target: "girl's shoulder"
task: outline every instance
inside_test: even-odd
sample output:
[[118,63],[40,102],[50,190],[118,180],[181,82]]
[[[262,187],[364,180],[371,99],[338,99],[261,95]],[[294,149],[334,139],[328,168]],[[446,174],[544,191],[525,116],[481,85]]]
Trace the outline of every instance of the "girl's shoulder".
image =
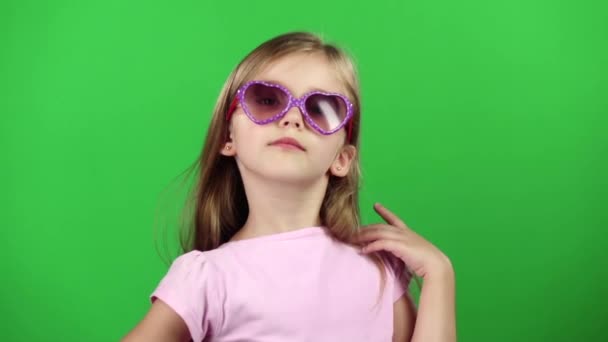
[[221,288],[220,286],[223,282],[223,270],[217,265],[222,265],[211,251],[192,250],[184,253],[175,258],[169,267],[157,288],[170,288],[178,292],[188,293],[193,292],[199,292],[210,288],[217,292]]
[[185,322],[195,342],[201,340],[207,330],[217,329],[221,324],[223,313],[221,309],[221,299],[224,292],[222,279],[217,267],[207,253],[197,250],[185,253],[175,258],[165,275],[149,297],[152,304],[156,299],[160,299],[175,311]]
[[216,266],[218,257],[218,253],[217,250],[203,251],[195,250],[184,253],[175,258],[170,266],[169,271],[177,273],[186,273],[190,274],[203,273],[209,274],[218,270]]

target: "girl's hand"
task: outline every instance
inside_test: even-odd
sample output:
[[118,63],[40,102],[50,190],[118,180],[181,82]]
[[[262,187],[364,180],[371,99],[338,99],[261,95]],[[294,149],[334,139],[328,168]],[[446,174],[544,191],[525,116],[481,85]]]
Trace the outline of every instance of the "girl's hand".
[[404,262],[410,270],[420,277],[425,278],[431,275],[439,275],[452,274],[453,270],[450,260],[437,248],[412,230],[394,214],[386,208],[377,203],[373,206],[376,211],[388,224],[373,224],[364,226],[359,235],[356,241],[363,246],[361,252],[366,253],[378,252],[382,250],[389,251]]

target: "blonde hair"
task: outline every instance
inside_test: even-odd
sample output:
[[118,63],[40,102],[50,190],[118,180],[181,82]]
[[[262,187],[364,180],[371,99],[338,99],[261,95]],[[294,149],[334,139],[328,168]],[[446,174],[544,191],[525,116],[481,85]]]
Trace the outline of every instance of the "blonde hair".
[[[206,251],[214,249],[226,242],[243,226],[248,216],[249,210],[241,176],[234,158],[225,156],[220,153],[228,137],[229,123],[226,119],[226,114],[238,88],[253,77],[263,68],[277,59],[288,55],[300,53],[321,53],[335,69],[338,78],[343,83],[346,94],[353,104],[352,130],[350,142],[359,152],[360,119],[360,91],[357,72],[351,57],[338,47],[325,42],[319,37],[313,34],[304,32],[291,32],[273,38],[263,43],[253,50],[237,65],[224,84],[216,103],[202,152],[190,171],[197,168],[195,183],[189,195],[183,213],[180,240],[182,254],[194,250]],[[321,223],[329,230],[334,238],[348,244],[360,229],[360,213],[358,201],[359,184],[361,173],[357,152],[347,177],[330,176],[320,212]],[[381,272],[381,289],[385,286],[386,272],[382,258],[375,253],[370,256]]]

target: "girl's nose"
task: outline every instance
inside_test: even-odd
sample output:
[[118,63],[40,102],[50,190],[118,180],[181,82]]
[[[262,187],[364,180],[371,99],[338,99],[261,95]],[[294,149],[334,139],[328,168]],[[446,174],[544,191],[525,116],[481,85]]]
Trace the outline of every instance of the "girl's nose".
[[294,106],[282,117],[279,123],[280,126],[288,126],[292,125],[297,128],[299,128],[303,127],[303,118],[299,108]]

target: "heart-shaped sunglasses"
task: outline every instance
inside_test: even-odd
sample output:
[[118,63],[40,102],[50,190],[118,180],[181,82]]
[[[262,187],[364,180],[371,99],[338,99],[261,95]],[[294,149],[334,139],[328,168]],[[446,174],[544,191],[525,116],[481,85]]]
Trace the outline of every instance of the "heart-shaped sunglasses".
[[331,93],[320,91],[311,91],[296,99],[285,86],[264,81],[253,80],[246,83],[238,89],[236,96],[229,108],[226,117],[229,121],[239,102],[250,120],[257,124],[262,125],[270,123],[280,119],[294,106],[299,108],[306,122],[314,129],[321,134],[328,135],[335,133],[348,123],[348,141],[350,141],[352,128],[353,105],[346,96],[338,93]]

